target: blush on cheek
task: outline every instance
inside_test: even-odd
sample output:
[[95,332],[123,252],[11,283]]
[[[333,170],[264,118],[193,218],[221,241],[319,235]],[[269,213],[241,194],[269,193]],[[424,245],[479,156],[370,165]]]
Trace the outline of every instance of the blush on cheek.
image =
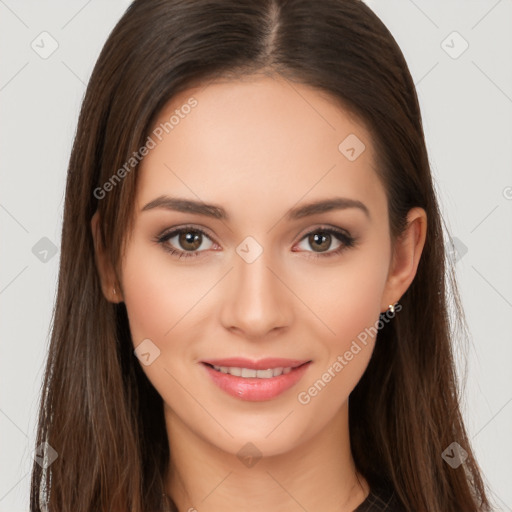
[[167,334],[201,296],[195,284],[190,282],[189,275],[178,271],[153,248],[145,251],[141,247],[143,242],[139,240],[131,248],[123,269],[123,281],[124,301],[127,309],[132,337],[135,344],[146,338],[165,341]]
[[165,322],[165,315],[162,314],[166,309],[170,312],[173,310],[166,308],[165,297],[153,286],[151,286],[151,276],[146,280],[141,268],[140,274],[135,275],[124,284],[125,294],[125,303],[127,310],[133,342],[136,345],[146,338],[160,338],[171,325],[172,318],[170,316]]
[[328,295],[324,293],[321,297],[313,298],[314,304],[322,304],[322,307],[318,309],[325,324],[336,336],[333,340],[333,344],[339,344],[340,351],[361,333],[374,324],[378,319],[380,311],[380,296],[381,290],[374,283],[378,282],[377,275],[375,280],[363,273],[359,274],[353,273],[349,276],[345,276],[338,284],[334,283],[330,285]]

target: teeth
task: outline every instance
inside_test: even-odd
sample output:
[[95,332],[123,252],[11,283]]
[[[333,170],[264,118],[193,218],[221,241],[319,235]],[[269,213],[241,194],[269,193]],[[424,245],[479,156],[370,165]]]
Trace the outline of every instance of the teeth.
[[230,374],[234,376],[246,378],[256,378],[267,379],[285,374],[290,373],[292,369],[291,367],[284,368],[280,367],[272,369],[258,370],[245,368],[235,367],[231,367],[217,366],[213,365],[214,369],[218,371],[226,374]]
[[282,374],[284,369],[283,367],[273,368],[273,377],[278,376]]

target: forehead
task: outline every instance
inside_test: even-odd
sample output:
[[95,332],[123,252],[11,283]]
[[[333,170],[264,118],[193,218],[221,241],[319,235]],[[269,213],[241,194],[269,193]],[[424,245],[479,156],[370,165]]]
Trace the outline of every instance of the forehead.
[[279,77],[253,76],[235,80],[218,81],[183,91],[174,97],[159,114],[150,134],[156,145],[144,158],[139,169],[138,203],[139,207],[162,194],[178,195],[206,201],[214,197],[216,201],[248,208],[247,201],[255,197],[260,198],[260,207],[272,205],[276,202],[290,206],[301,200],[307,201],[331,195],[341,195],[359,199],[376,195],[382,199],[383,190],[374,168],[374,150],[370,136],[364,125],[325,92]]

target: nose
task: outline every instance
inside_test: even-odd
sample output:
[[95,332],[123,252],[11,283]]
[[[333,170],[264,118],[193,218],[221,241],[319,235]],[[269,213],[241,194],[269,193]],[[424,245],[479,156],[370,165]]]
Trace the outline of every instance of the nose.
[[293,311],[292,304],[293,293],[286,286],[286,278],[275,263],[270,262],[270,251],[264,251],[258,258],[250,263],[235,254],[234,261],[234,268],[229,274],[222,296],[221,322],[225,328],[240,335],[249,340],[263,339],[272,332],[283,330],[291,324]]

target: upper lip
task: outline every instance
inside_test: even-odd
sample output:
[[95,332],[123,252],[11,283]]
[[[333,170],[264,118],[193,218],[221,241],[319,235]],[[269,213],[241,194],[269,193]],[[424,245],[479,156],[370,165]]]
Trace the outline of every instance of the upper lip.
[[202,360],[202,362],[213,366],[228,367],[235,367],[259,370],[271,369],[283,367],[284,368],[290,367],[295,368],[305,363],[309,362],[309,360],[288,359],[282,358],[266,358],[258,360],[257,361],[239,357],[234,358],[216,359]]

